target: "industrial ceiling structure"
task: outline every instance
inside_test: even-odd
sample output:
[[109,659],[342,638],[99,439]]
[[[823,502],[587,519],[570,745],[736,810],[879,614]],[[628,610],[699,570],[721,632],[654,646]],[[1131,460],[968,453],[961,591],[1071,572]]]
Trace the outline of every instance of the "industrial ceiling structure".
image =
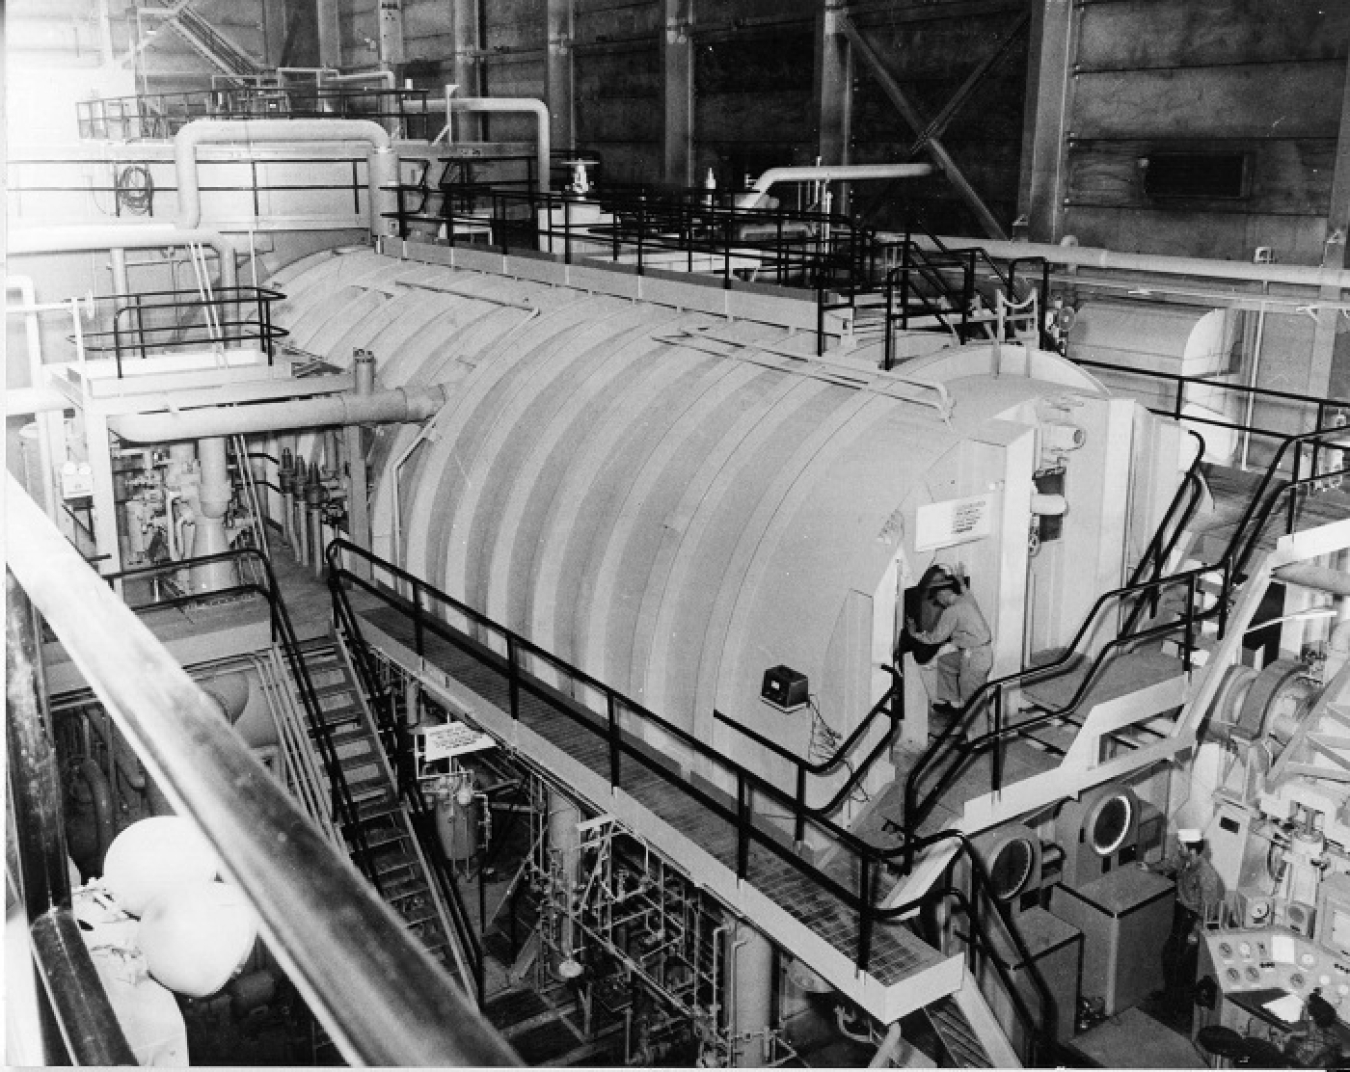
[[6,5],[7,1054],[10,1064],[1124,1067],[1331,1066],[1350,1053],[1350,300],[1350,9],[1309,0],[297,0],[167,0],[119,9],[102,0]]

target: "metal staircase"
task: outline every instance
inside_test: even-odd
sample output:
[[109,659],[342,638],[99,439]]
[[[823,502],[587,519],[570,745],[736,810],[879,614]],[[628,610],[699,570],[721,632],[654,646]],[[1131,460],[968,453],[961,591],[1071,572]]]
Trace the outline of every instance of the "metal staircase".
[[[721,753],[574,669],[577,681],[611,696],[610,711],[651,723],[705,762],[715,762],[742,787],[731,795],[715,787],[722,777],[690,777],[688,764],[672,760],[669,748],[655,753],[611,717],[607,720],[520,668],[523,659],[543,652],[405,572],[339,539],[329,546],[330,578],[338,621],[347,621],[400,672],[419,683],[425,694],[510,746],[524,762],[563,782],[697,880],[705,889],[742,914],[881,1022],[888,1023],[962,987],[969,974],[966,949],[974,948],[1002,979],[1007,970],[993,953],[982,914],[993,901],[987,877],[961,834],[953,834],[928,857],[935,862],[933,889],[898,903],[888,895],[899,879],[898,854],[877,851],[828,819],[797,808],[812,842],[838,846],[827,863],[820,864],[772,818],[755,812],[796,808],[790,794],[725,758]],[[914,929],[922,903],[954,899],[966,920],[963,950],[944,954]],[[1038,1018],[1008,980],[1002,981],[1029,1048],[1043,1035]],[[509,638],[507,656],[446,622],[450,612]],[[972,898],[939,879],[964,860],[980,895]],[[385,607],[354,614],[343,589],[350,584],[383,599]],[[364,578],[367,567],[379,578],[412,588],[413,599]],[[1030,960],[1014,931],[1010,938],[1024,960]],[[1044,1008],[1049,1006],[1048,992],[1035,980]],[[1005,1041],[991,1044],[1011,1055]],[[359,573],[343,568],[343,556]]]
[[[311,739],[327,734],[355,813],[344,832],[349,851],[355,853],[359,843],[367,854],[367,874],[385,901],[403,917],[409,927],[470,994],[476,989],[476,970],[442,883],[428,859],[413,819],[401,796],[393,770],[381,744],[372,714],[343,645],[334,636],[303,643],[300,649],[320,712],[320,724],[309,729]],[[326,775],[324,791],[332,791]]]
[[154,0],[166,13],[160,20],[161,24],[170,27],[202,57],[222,74],[244,78],[262,73],[265,67],[247,52],[212,28],[207,21],[191,9],[192,0]]

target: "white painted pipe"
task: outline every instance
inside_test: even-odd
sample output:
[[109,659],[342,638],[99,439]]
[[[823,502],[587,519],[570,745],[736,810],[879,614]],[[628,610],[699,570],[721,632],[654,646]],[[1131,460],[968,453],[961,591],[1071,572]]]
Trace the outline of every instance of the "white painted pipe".
[[842,181],[864,181],[880,179],[915,178],[932,174],[934,169],[930,163],[892,163],[894,164],[782,167],[772,168],[762,173],[753,185],[754,196],[747,194],[739,195],[736,202],[740,208],[753,208],[762,204],[773,186],[780,183],[790,183]]
[[537,188],[541,193],[548,190],[550,167],[550,120],[547,105],[541,100],[526,98],[459,98],[452,96],[458,86],[448,85],[445,89],[445,104],[448,121],[452,113],[521,113],[533,115],[536,119],[537,133]]
[[[63,412],[69,405],[68,401],[57,392],[45,386],[41,345],[41,330],[37,313],[35,286],[31,277],[22,275],[6,276],[6,291],[17,290],[21,296],[29,364],[29,388],[33,404],[31,409],[14,410],[10,408],[22,391],[6,390],[6,414],[43,414],[38,419],[38,452],[41,487],[29,490],[51,518],[55,518],[57,501],[54,458],[56,449],[64,439],[64,421],[59,415],[54,419],[46,414]],[[11,231],[8,251],[14,252]]]
[[363,82],[384,81],[387,89],[394,89],[396,84],[396,76],[392,70],[374,70],[347,74],[334,73],[330,75],[325,71],[320,71],[317,76],[317,82],[319,86],[335,84],[358,84]]
[[434,415],[447,399],[445,389],[439,386],[413,391],[397,388],[367,396],[339,395],[301,400],[233,407],[215,407],[173,412],[130,414],[108,417],[108,427],[125,441],[140,443],[170,442],[192,438],[250,434],[363,423],[389,423],[422,421]]
[[[229,550],[224,521],[232,496],[232,489],[227,466],[226,440],[221,435],[198,439],[197,452],[200,479],[198,495],[199,512],[192,556],[201,557],[223,553]],[[212,591],[232,586],[237,580],[234,563],[230,561],[219,561],[191,569],[191,586],[194,591]]]
[[[1327,285],[1350,288],[1350,271],[1302,266],[1288,266],[1151,254],[1125,254],[1099,248],[1052,244],[993,240],[984,238],[941,236],[939,240],[948,247],[978,246],[997,259],[1042,257],[1052,264],[1161,274],[1321,287]],[[933,248],[937,245],[920,236],[919,244]]]
[[234,245],[219,232],[194,227],[185,229],[169,224],[133,224],[10,230],[7,236],[8,253],[12,256],[102,250],[152,249],[201,245],[212,249],[220,260],[222,287],[237,286],[237,270]]
[[[56,412],[74,408],[73,404],[61,393],[51,388],[32,387],[28,388],[13,388],[5,391],[5,416],[22,416]],[[44,441],[40,440],[40,451],[45,468],[49,454]]]
[[350,119],[274,120],[204,120],[187,123],[174,138],[174,147],[179,206],[177,225],[181,228],[197,228],[201,218],[197,149],[200,145],[228,143],[295,143],[365,141],[371,146],[368,156],[368,204],[369,224],[372,236],[388,232],[383,213],[394,210],[395,194],[390,188],[398,183],[398,159],[392,148],[390,134],[375,121]]

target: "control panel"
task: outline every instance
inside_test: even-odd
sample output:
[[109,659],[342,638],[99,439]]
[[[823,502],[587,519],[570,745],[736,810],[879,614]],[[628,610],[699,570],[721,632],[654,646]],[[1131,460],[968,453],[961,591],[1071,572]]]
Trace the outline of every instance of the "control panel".
[[1315,988],[1320,988],[1323,997],[1345,1014],[1350,1011],[1350,960],[1334,955],[1298,935],[1280,928],[1264,928],[1260,930],[1234,930],[1209,933],[1205,938],[1216,981],[1225,993],[1281,988],[1305,998]]

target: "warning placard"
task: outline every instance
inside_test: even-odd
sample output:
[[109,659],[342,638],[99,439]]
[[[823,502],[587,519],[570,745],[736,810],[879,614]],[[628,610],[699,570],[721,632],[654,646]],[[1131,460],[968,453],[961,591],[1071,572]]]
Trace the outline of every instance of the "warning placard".
[[451,721],[444,724],[424,728],[420,731],[424,737],[422,758],[426,761],[434,761],[494,747],[495,743],[491,737],[461,722]]
[[934,549],[983,538],[990,534],[994,504],[994,495],[982,495],[973,497],[943,501],[918,507],[916,514],[916,549],[921,551]]

